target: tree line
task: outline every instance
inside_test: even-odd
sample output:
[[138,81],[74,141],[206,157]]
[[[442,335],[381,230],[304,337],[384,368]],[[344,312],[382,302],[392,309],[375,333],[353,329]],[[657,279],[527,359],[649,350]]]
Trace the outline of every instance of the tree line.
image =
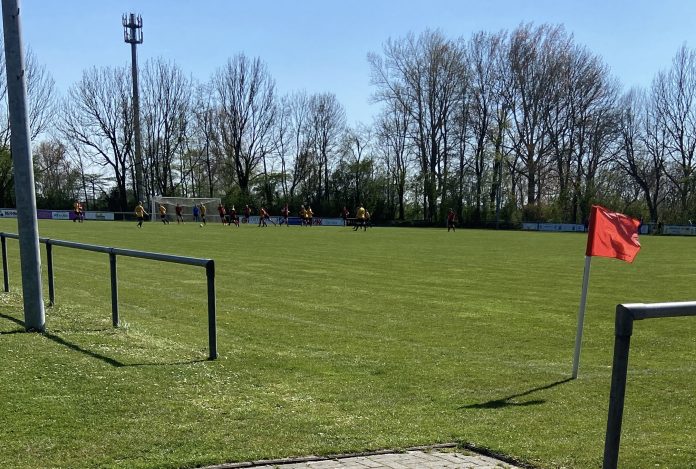
[[[143,172],[146,195],[222,198],[225,204],[264,206],[274,212],[287,202],[293,207],[309,203],[320,216],[337,216],[342,207],[367,206],[376,220],[440,223],[452,207],[461,221],[474,226],[512,224],[524,221],[584,222],[594,202],[654,222],[687,223],[696,216],[696,51],[680,46],[668,70],[657,71],[649,88],[624,90],[603,59],[580,44],[560,25],[522,24],[512,31],[478,32],[467,38],[449,38],[436,29],[385,41],[381,51],[367,54],[374,100],[381,110],[372,123],[347,124],[344,105],[330,91],[312,94],[301,90],[279,96],[274,79],[262,59],[235,54],[206,81],[193,79],[173,61],[162,58],[151,59],[140,69]],[[59,98],[52,77],[30,52],[27,56],[28,89],[38,205],[47,208],[69,208],[76,198],[87,202],[87,209],[130,211],[136,202],[131,74],[128,66],[91,68]],[[6,96],[0,114],[0,205],[12,206],[14,198]],[[0,88],[7,88],[3,75]]]

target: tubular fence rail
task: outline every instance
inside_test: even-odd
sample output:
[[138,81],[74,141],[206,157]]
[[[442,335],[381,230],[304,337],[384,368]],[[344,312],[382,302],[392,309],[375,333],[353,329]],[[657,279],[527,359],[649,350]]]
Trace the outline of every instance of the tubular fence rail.
[[609,406],[604,453],[603,469],[617,469],[620,439],[627,375],[629,349],[634,321],[643,319],[685,316],[696,316],[696,301],[692,302],[682,302],[643,304],[622,304],[616,306],[615,335],[615,341]]
[[[206,271],[207,282],[208,312],[209,359],[217,359],[216,316],[215,268],[214,260],[210,259],[189,257],[118,248],[45,238],[39,238],[40,243],[46,244],[49,298],[51,306],[55,304],[55,285],[53,267],[53,246],[63,247],[109,254],[110,268],[112,313],[112,322],[114,327],[118,327],[120,323],[119,315],[118,296],[117,256],[132,257],[166,262],[204,267]],[[0,232],[0,244],[1,242],[4,291],[9,293],[9,276],[8,272],[6,238],[19,239],[19,234]]]

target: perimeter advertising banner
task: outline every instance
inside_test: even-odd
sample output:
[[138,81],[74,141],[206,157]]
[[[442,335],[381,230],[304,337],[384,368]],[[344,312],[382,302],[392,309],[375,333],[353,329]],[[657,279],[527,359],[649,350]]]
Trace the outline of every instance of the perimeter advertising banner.
[[91,212],[87,211],[89,212],[85,212],[85,220],[108,221],[114,221],[114,212]]
[[662,234],[669,235],[673,235],[692,236],[696,235],[696,226],[690,226],[668,225],[664,225],[662,229]]
[[[71,220],[75,218],[73,211],[63,210],[51,210],[39,209],[37,212],[37,218],[40,219],[67,220]],[[114,220],[114,212],[85,212],[85,220],[110,221]],[[17,218],[17,209],[0,209],[0,218]]]
[[[344,226],[343,219],[339,218],[327,218],[313,217],[313,226]],[[298,226],[302,225],[302,221],[300,217],[288,217],[288,225]],[[279,225],[283,217],[275,216],[271,216],[269,224],[274,224]],[[259,224],[259,216],[250,216],[248,224]]]
[[55,220],[70,220],[70,216],[71,212],[67,211],[53,211],[51,215],[51,218]]
[[522,230],[543,231],[550,231],[573,232],[581,232],[585,231],[584,225],[580,224],[573,224],[551,223],[532,223],[526,222],[522,224]]
[[0,209],[0,217],[11,218],[17,218],[17,210],[15,209]]

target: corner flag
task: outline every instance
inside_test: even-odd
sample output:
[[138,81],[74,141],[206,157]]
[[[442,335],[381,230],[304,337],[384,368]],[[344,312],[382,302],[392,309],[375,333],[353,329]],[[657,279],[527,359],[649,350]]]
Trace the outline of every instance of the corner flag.
[[589,279],[591,258],[594,256],[614,258],[631,263],[634,259],[641,247],[638,238],[638,230],[640,226],[640,221],[616,212],[612,212],[601,206],[593,205],[591,209],[585,259],[585,264],[580,304],[578,312],[578,324],[576,333],[574,357],[573,362],[572,378],[576,380],[578,373],[585,309]]
[[638,238],[638,230],[640,226],[640,221],[616,212],[612,212],[601,206],[593,205],[591,211],[586,252],[586,256],[594,256],[614,258],[631,263],[640,249],[640,244]]

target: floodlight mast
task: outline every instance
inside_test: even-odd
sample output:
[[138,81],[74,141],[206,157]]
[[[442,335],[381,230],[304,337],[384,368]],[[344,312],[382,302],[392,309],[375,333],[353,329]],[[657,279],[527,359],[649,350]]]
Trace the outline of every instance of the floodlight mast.
[[135,151],[135,156],[136,200],[143,200],[145,194],[143,180],[143,174],[141,144],[140,113],[139,98],[138,75],[137,53],[136,46],[143,43],[142,22],[142,16],[132,13],[122,15],[122,24],[124,28],[124,42],[131,44],[132,66],[133,106],[134,117]]

